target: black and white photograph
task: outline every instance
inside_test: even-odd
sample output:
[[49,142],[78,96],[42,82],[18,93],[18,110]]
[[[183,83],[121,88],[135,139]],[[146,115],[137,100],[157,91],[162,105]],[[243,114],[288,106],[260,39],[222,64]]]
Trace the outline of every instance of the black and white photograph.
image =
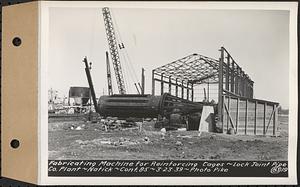
[[289,9],[256,8],[244,6],[237,8],[227,6],[214,8],[206,5],[188,6],[182,2],[177,4],[164,2],[162,6],[150,6],[137,7],[133,4],[119,5],[115,3],[80,3],[76,7],[69,3],[63,3],[47,7],[47,25],[44,37],[48,43],[45,49],[45,73],[48,98],[47,102],[48,112],[47,137],[48,177],[84,177],[131,176],[178,177],[182,176],[195,177],[255,177],[286,178],[290,177],[288,164],[290,157],[289,152],[291,128],[297,129],[297,124],[291,123],[291,80],[291,57],[291,13]]

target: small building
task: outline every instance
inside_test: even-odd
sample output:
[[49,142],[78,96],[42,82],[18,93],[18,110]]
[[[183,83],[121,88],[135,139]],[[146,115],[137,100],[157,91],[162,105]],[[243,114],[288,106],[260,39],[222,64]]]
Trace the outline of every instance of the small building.
[[74,99],[74,105],[79,106],[86,106],[91,97],[90,88],[88,87],[70,87],[69,92],[68,102],[70,106],[70,99]]

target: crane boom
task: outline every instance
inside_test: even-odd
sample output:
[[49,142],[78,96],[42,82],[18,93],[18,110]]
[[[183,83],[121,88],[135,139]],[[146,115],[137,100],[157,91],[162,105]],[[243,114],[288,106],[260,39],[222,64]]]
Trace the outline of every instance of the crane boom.
[[103,9],[102,7],[103,18],[104,16],[104,22],[107,38],[110,52],[114,69],[115,74],[117,82],[118,89],[120,94],[126,94],[126,92],[124,80],[122,71],[121,66],[117,43],[111,15],[108,7],[104,7]]
[[106,50],[106,58],[107,72],[108,89],[108,95],[113,95],[112,85],[111,74],[109,60],[108,52]]
[[91,62],[89,66],[88,63],[87,57],[84,57],[83,61],[85,65],[85,70],[87,78],[89,85],[89,86],[91,93],[92,99],[95,109],[96,112],[98,112],[98,108],[97,103],[96,96],[93,84],[92,79],[90,72],[91,66]]

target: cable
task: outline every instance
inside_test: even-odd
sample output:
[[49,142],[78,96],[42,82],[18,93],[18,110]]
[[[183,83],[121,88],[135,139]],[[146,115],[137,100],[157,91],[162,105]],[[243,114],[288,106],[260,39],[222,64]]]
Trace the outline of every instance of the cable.
[[[131,71],[130,75],[134,75],[133,82],[139,82],[139,81],[138,77],[135,71],[132,63],[128,53],[126,49],[124,48],[122,48],[120,51],[122,54],[124,58],[124,62],[127,63],[129,71]],[[112,19],[115,24],[116,35],[116,39],[118,43],[119,44],[123,44],[123,41],[120,33],[119,28],[114,15],[113,11],[111,9],[111,13]],[[123,52],[124,51],[125,55],[124,56]],[[122,49],[123,49],[125,50],[123,50]]]

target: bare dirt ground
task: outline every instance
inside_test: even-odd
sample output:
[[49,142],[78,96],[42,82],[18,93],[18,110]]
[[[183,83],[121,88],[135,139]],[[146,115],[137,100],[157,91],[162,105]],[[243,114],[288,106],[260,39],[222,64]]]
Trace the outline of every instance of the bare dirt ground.
[[165,134],[158,129],[153,128],[153,122],[145,122],[141,132],[137,127],[117,129],[104,131],[101,123],[95,123],[80,121],[56,121],[49,120],[49,149],[49,159],[95,159],[99,160],[104,159],[108,160],[112,159],[116,160],[137,159],[143,160],[154,159],[179,160],[186,159],[190,160],[194,159],[201,160],[268,160],[287,160],[288,144],[288,116],[279,116],[279,130],[280,134],[278,137],[262,136],[232,135],[213,133],[206,133],[202,132],[200,136],[198,131],[167,131]]

